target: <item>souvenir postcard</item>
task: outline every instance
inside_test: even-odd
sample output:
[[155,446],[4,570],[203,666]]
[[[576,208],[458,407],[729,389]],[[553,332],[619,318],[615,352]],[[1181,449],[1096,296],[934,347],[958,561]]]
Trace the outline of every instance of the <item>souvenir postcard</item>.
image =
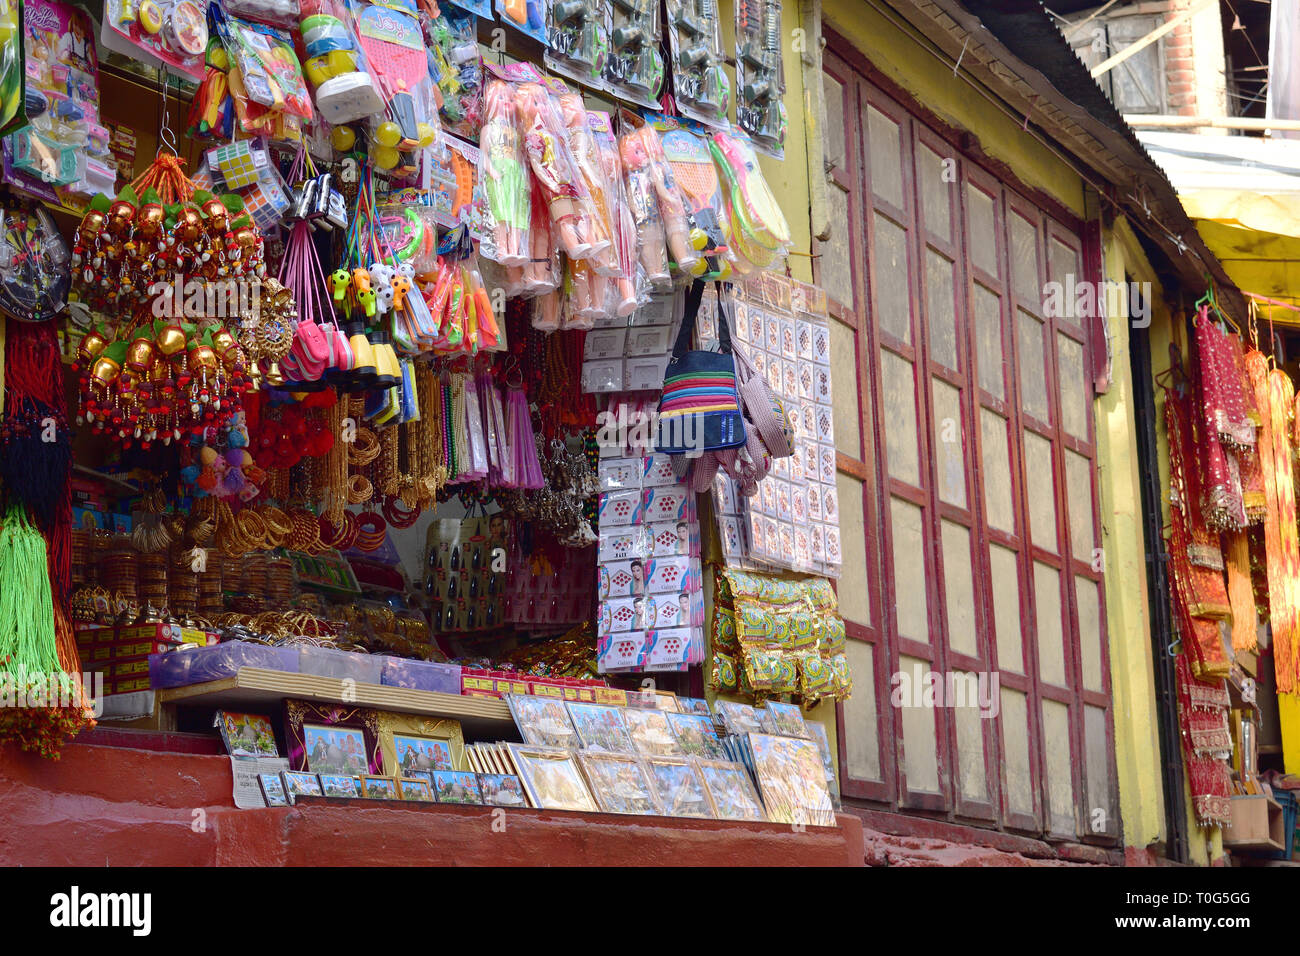
[[583,749],[615,753],[635,754],[636,750],[625,726],[622,714],[623,708],[599,704],[582,703],[570,701],[567,705],[569,715],[578,734]]
[[653,787],[640,760],[634,756],[586,751],[579,752],[579,761],[602,811],[610,813],[653,815],[662,813]]
[[508,694],[506,700],[520,732],[526,742],[536,746],[576,749],[580,743],[563,701],[528,695]]

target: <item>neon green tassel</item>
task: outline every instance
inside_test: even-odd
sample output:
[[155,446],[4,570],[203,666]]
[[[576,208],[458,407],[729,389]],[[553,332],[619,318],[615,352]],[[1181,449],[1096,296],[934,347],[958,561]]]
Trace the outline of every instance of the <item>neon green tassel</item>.
[[11,507],[0,526],[0,674],[10,673],[17,688],[27,688],[33,677],[45,681],[61,671],[57,651],[51,588],[48,576],[46,543],[39,531],[28,523],[21,507]]

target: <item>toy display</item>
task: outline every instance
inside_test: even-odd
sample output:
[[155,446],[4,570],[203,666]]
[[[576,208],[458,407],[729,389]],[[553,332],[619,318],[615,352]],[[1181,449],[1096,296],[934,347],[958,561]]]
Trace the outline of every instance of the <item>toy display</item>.
[[[5,129],[1,268],[0,577],[36,601],[0,611],[0,679],[36,670],[103,673],[107,699],[225,680],[250,667],[429,694],[506,697],[526,745],[483,741],[489,718],[460,725],[433,706],[404,709],[398,760],[377,762],[392,721],[349,700],[282,701],[282,725],[256,714],[255,733],[226,727],[231,754],[249,759],[248,739],[290,741],[289,763],[236,774],[237,806],[403,799],[408,813],[522,807],[719,819],[765,819],[754,785],[782,801],[777,816],[803,819],[778,773],[788,745],[764,746],[765,782],[713,727],[708,703],[673,713],[674,695],[631,691],[647,672],[685,694],[708,656],[723,653],[754,693],[844,697],[839,652],[824,657],[738,620],[761,598],[737,587],[728,607],[745,642],[718,652],[703,561],[713,535],[767,528],[766,489],[818,491],[820,552],[798,567],[833,573],[826,542],[839,542],[823,474],[797,481],[771,464],[773,443],[710,444],[698,464],[657,453],[656,419],[675,342],[719,336],[717,310],[682,321],[695,279],[741,280],[761,294],[794,241],[756,154],[779,144],[771,104],[779,108],[780,52],[745,19],[744,123],[726,130],[729,95],[714,0],[659,5],[641,0],[462,0],[107,0],[99,42],[142,65],[128,117],[102,97],[91,18],[64,0],[28,0],[21,9],[0,0],[0,129]],[[0,736],[51,754],[90,718],[79,701],[5,721]],[[701,526],[697,495],[719,470],[748,479],[755,499]],[[669,418],[707,416],[682,381],[667,382]],[[780,401],[795,406],[803,355],[781,363]],[[778,563],[742,541],[726,567]],[[160,101],[147,79],[150,70],[186,78]],[[807,359],[813,386],[829,399],[828,362]],[[801,418],[796,445],[815,459],[834,439],[809,439]],[[660,103],[665,71],[667,25],[674,89]],[[756,379],[737,358],[735,396]],[[792,331],[826,329],[791,311]],[[754,7],[769,29],[780,9]]]
[[599,88],[603,85],[603,74],[609,50],[608,11],[606,0],[547,0],[547,49],[544,62],[548,68],[587,86]]
[[654,0],[611,0],[611,26],[609,34],[609,52],[604,63],[603,77],[607,88],[621,98],[648,108],[657,109],[664,76],[664,63],[659,48],[661,34],[660,4]]
[[674,98],[682,115],[721,128],[728,127],[727,116],[730,105],[730,83],[724,68],[717,0],[667,0],[668,31],[673,60]]
[[781,42],[781,0],[736,0],[735,11],[737,108],[737,123],[759,148],[777,158],[783,157],[787,119],[783,98],[785,90],[784,69]]

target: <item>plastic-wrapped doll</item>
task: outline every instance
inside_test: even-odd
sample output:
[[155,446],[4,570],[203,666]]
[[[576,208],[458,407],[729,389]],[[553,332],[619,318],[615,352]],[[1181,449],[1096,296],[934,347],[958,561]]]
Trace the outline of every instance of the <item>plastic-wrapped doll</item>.
[[620,155],[624,173],[627,203],[632,216],[639,253],[639,266],[648,282],[657,285],[667,284],[671,279],[663,224],[650,175],[648,159],[637,131],[622,134],[619,140]]
[[480,178],[483,183],[488,203],[488,216],[491,221],[496,260],[507,265],[524,265],[529,259],[527,237],[531,211],[524,155],[516,125],[515,96],[513,87],[505,81],[494,79],[487,84],[484,95],[484,118],[480,138]]
[[672,168],[665,156],[658,132],[651,126],[645,126],[638,131],[652,183],[658,200],[669,251],[679,270],[689,273],[700,257],[690,243],[688,216]]
[[617,250],[613,244],[613,197],[589,122],[588,115],[582,95],[575,92],[558,96],[558,103],[568,134],[570,146],[577,166],[591,200],[591,238],[593,249],[586,255],[596,272],[606,276],[618,275],[619,267]]
[[531,190],[532,219],[530,229],[530,262],[523,268],[522,291],[528,295],[537,295],[557,289],[561,280],[558,258],[547,210],[547,203],[538,183],[534,179]]
[[553,99],[542,85],[535,83],[522,83],[517,88],[515,102],[518,125],[532,171],[546,201],[555,239],[562,250],[573,259],[584,258],[598,251],[592,234],[590,197],[574,160],[563,122]]
[[616,282],[615,314],[623,318],[634,312],[643,299],[648,302],[647,282],[638,280],[637,233],[632,213],[626,198],[623,171],[616,140],[605,117],[595,114],[603,120],[595,131],[595,142],[610,190],[614,247],[618,257],[619,267]]

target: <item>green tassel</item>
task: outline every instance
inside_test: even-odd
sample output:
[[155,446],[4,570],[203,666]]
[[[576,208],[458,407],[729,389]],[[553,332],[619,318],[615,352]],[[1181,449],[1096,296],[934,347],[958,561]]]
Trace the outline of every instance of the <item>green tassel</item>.
[[9,510],[0,526],[0,674],[10,673],[16,687],[26,689],[35,677],[43,683],[61,671],[57,650],[51,587],[48,575],[46,543],[39,531],[27,521],[21,507],[15,506]]

